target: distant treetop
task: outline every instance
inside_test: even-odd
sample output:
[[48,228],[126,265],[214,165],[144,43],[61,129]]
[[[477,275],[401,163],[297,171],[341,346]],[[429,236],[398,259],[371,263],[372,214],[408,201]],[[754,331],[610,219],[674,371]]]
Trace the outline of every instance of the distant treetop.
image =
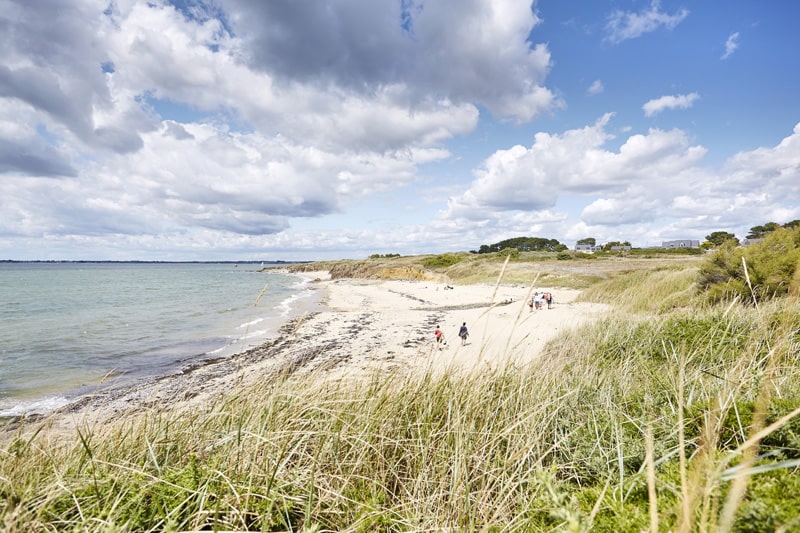
[[782,227],[783,228],[791,229],[800,226],[800,220],[793,220],[782,225],[774,222],[768,222],[763,225],[754,226],[750,228],[750,233],[745,237],[748,239],[759,239],[763,238],[768,234]]
[[489,245],[485,244],[481,245],[477,253],[482,254],[498,252],[504,249],[513,248],[522,251],[562,251],[569,248],[555,239],[551,239],[535,237],[517,237],[508,239]]

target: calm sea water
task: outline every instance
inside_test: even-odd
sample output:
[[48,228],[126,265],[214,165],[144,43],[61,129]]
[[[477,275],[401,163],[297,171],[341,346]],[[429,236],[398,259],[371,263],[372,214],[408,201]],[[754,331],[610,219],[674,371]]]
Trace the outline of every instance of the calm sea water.
[[277,335],[278,328],[294,314],[314,301],[314,293],[302,278],[279,272],[260,272],[259,264],[161,263],[0,263],[0,417],[49,412],[94,389],[111,376],[117,382],[171,374],[190,364],[243,351]]

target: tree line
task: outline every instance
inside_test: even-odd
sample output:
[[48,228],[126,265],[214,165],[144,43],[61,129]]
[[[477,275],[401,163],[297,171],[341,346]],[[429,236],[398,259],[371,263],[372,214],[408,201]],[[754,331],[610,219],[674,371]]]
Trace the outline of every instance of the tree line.
[[[745,238],[749,240],[762,239],[779,228],[792,229],[800,226],[800,220],[794,220],[781,225],[774,222],[768,222],[764,224],[751,227]],[[720,246],[728,241],[732,241],[736,244],[740,244],[738,238],[732,233],[724,231],[714,231],[705,237],[706,241],[703,243],[705,247],[716,246]]]
[[503,240],[493,244],[482,244],[477,251],[470,251],[473,253],[484,254],[498,252],[507,249],[515,249],[521,251],[563,251],[569,248],[557,240],[537,237],[517,237]]
[[[489,244],[482,244],[477,251],[472,249],[469,253],[478,254],[496,253],[507,249],[515,249],[521,252],[528,251],[553,251],[557,252],[568,250],[568,246],[555,239],[551,239],[539,237],[516,237]],[[761,239],[779,228],[792,229],[800,226],[800,220],[795,220],[782,224],[771,222],[751,227],[746,237],[747,240]],[[700,247],[705,248],[711,248],[719,246],[729,241],[739,244],[738,238],[732,233],[724,231],[715,231],[705,236],[705,241]],[[603,250],[608,251],[615,246],[631,246],[630,241],[611,241],[602,245]],[[596,246],[598,242],[593,236],[577,240],[577,244]]]
[[[625,246],[630,247],[631,243],[628,241],[612,241],[605,243],[602,247],[603,251],[611,251],[612,247],[619,246]],[[584,245],[597,246],[597,240],[593,237],[588,237],[577,241],[577,245]]]

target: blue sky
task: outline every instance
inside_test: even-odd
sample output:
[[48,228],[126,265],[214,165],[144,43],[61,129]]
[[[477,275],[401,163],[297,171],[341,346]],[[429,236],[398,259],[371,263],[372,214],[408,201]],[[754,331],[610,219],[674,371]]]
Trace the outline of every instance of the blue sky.
[[209,260],[293,260],[365,257],[373,253],[412,254],[467,250],[516,236],[555,238],[569,246],[584,237],[648,246],[675,239],[697,239],[719,229],[744,237],[751,226],[800,219],[800,42],[793,24],[800,19],[800,2],[637,0],[338,0],[0,1],[0,259]]

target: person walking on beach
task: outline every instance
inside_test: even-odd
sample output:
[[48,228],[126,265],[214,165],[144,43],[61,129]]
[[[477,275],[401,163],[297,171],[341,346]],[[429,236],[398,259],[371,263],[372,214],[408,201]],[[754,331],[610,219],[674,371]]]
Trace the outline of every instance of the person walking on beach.
[[434,332],[434,333],[436,340],[437,345],[439,350],[442,350],[442,348],[444,344],[444,335],[439,325],[438,324]]
[[459,332],[458,334],[461,339],[461,345],[465,347],[466,343],[468,335],[468,331],[465,321],[460,328]]

